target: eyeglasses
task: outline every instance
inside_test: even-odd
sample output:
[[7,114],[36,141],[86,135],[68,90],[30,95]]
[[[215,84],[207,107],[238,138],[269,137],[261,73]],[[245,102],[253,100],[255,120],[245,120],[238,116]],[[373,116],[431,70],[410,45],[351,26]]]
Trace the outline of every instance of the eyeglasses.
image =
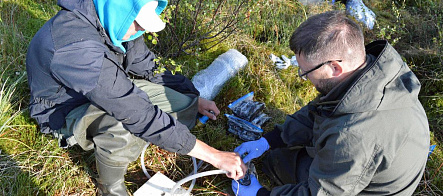
[[322,66],[326,64],[328,64],[334,61],[341,62],[343,61],[341,60],[329,60],[331,61],[327,61],[320,64],[316,66],[312,69],[303,73],[303,72],[299,66],[298,71],[299,78],[300,76],[303,80],[307,80],[307,76],[306,78],[307,74],[308,74],[318,69]]

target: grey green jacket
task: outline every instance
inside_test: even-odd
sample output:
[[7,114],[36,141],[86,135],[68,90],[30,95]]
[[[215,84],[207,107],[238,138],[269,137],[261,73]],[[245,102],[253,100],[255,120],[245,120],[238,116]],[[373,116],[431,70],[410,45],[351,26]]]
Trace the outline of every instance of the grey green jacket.
[[412,195],[422,177],[426,164],[430,141],[428,121],[424,110],[418,99],[420,84],[417,78],[411,71],[394,48],[385,41],[376,41],[366,46],[367,58],[367,65],[359,70],[352,76],[335,88],[328,94],[313,101],[294,114],[288,116],[284,124],[276,126],[274,131],[265,136],[272,147],[304,145],[313,160],[309,172],[309,177],[308,181],[295,184],[288,184],[273,188],[270,195]]

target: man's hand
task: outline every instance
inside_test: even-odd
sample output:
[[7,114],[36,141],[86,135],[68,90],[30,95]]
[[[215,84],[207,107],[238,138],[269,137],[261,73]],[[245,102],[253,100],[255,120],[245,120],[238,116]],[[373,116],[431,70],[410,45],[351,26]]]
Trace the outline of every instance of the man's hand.
[[233,191],[235,195],[242,196],[253,196],[257,195],[258,190],[262,187],[255,176],[255,175],[250,174],[251,183],[249,186],[245,186],[240,184],[236,181],[232,180],[232,184],[231,186]]
[[248,154],[243,158],[243,162],[247,163],[248,162],[251,160],[260,156],[266,151],[269,149],[269,145],[267,141],[264,137],[263,137],[258,140],[247,142],[243,143],[234,150],[234,152],[236,152],[242,155],[246,153]]
[[230,152],[219,151],[219,152],[215,154],[218,163],[212,164],[216,167],[222,170],[227,171],[227,177],[237,180],[243,178],[246,173],[247,169],[247,167],[241,159],[238,153]]
[[216,120],[216,115],[217,117],[220,113],[220,112],[216,105],[214,101],[212,101],[199,97],[198,102],[198,109],[199,113],[208,117],[213,120]]
[[218,168],[227,172],[227,177],[237,180],[243,178],[247,170],[246,166],[238,154],[239,153],[220,151],[216,149],[211,147],[203,142],[197,139],[196,143],[193,149],[187,154],[189,155],[207,162]]

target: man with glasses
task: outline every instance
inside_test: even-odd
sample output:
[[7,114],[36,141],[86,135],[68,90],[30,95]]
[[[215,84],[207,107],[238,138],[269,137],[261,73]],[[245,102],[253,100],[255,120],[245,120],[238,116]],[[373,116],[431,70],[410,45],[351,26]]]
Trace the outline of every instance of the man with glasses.
[[385,41],[376,41],[365,46],[363,34],[359,26],[339,11],[332,11],[310,17],[298,27],[291,37],[290,46],[296,55],[299,66],[298,75],[305,80],[309,79],[320,93],[318,97],[292,115],[288,115],[284,124],[275,126],[274,130],[258,140],[244,143],[234,150],[244,156],[243,161],[246,163],[268,151],[263,160],[263,172],[277,185],[270,191],[261,186],[256,177],[251,175],[251,183],[247,186],[232,182],[233,191],[241,195],[412,195],[418,185],[425,169],[430,141],[429,130],[426,114],[418,99],[420,83],[394,48]]

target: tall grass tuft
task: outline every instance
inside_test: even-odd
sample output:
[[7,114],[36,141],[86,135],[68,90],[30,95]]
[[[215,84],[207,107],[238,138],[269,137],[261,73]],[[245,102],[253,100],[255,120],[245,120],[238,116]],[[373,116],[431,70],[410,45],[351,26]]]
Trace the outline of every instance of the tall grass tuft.
[[0,79],[1,88],[0,95],[0,139],[2,138],[1,136],[4,135],[3,131],[11,129],[15,126],[11,124],[15,117],[21,113],[20,101],[16,101],[19,97],[18,96],[15,92],[18,84],[24,80],[22,79],[26,76],[25,74],[21,74],[21,76],[15,81],[11,82],[7,81],[10,79],[8,77],[4,80]]

